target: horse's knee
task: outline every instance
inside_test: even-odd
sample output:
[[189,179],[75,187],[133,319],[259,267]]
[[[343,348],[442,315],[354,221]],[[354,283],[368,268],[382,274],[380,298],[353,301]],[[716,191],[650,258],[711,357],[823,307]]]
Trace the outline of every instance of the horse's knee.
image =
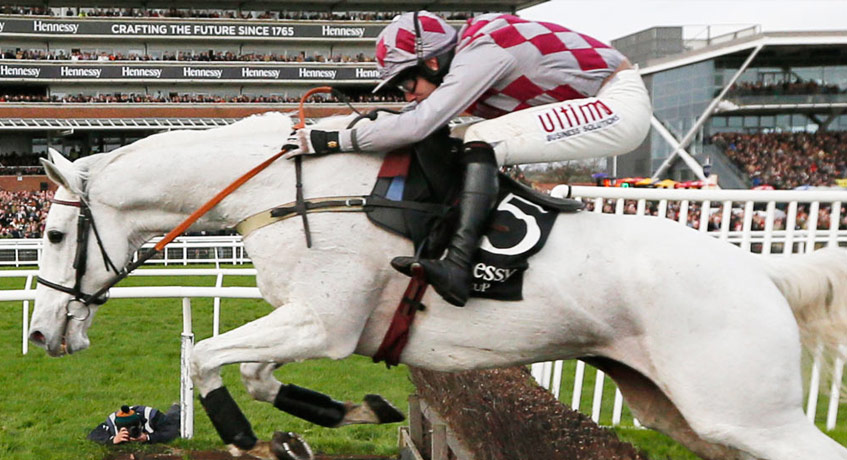
[[202,396],[219,387],[223,386],[223,382],[220,374],[220,366],[214,363],[212,356],[205,341],[201,341],[194,346],[191,356],[190,363],[190,370],[192,381],[197,387],[200,394]]
[[255,400],[273,403],[276,396],[282,384],[273,376],[273,372],[278,366],[274,363],[242,363],[240,367],[242,381],[248,392]]

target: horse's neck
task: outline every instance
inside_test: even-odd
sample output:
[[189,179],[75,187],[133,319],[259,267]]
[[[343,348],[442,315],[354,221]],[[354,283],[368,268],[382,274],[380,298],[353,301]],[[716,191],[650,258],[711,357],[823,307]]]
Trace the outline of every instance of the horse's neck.
[[[111,160],[92,176],[89,186],[89,198],[117,209],[123,215],[137,224],[137,232],[147,237],[168,231],[239,177],[278,151],[283,139],[252,139],[244,137],[235,142],[210,144],[176,151],[164,148],[129,152]],[[275,206],[294,201],[296,196],[294,161],[279,159],[226,198],[192,227],[193,231],[231,228],[246,217]],[[342,195],[362,195],[370,192],[380,164],[380,156],[361,154],[336,154],[323,157],[309,157],[303,160],[303,190],[305,198]]]

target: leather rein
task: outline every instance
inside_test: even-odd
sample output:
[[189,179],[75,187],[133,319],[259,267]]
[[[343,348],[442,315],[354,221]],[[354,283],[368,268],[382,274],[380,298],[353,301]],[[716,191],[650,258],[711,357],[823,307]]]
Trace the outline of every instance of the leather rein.
[[[80,208],[77,226],[77,245],[73,267],[75,271],[74,287],[70,287],[50,281],[40,276],[37,277],[38,284],[72,295],[74,301],[78,302],[90,310],[89,305],[101,305],[109,299],[109,290],[148,260],[163,250],[165,246],[182,234],[193,224],[221,201],[250,179],[288,152],[285,146],[281,150],[237,179],[196,210],[181,223],[167,234],[152,248],[143,253],[134,261],[129,262],[120,269],[116,267],[109,257],[94,221],[89,205],[83,199],[79,201],[49,200],[55,204]],[[307,246],[311,248],[311,236],[306,214],[328,206],[303,199],[302,182],[302,156],[296,156],[295,160],[296,182],[296,202],[265,212],[273,214],[273,218],[279,220],[298,215],[302,218],[306,237]],[[92,294],[83,293],[81,286],[82,279],[86,272],[87,262],[87,248],[91,232],[93,232],[108,272],[113,270],[115,275],[108,283]],[[404,207],[421,210],[433,210],[429,206],[408,202],[395,202],[367,203],[366,197],[345,197],[344,203],[358,211],[364,210],[365,206]],[[310,96],[316,93],[333,91],[332,87],[317,87],[305,93],[300,102],[299,111],[300,122],[292,128],[296,130],[305,126],[304,103]],[[340,203],[332,199],[337,208]],[[78,319],[69,312],[67,316]]]

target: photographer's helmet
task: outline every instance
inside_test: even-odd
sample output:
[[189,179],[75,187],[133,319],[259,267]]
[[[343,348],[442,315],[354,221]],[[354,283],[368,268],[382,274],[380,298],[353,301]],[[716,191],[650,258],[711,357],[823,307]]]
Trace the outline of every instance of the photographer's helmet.
[[[457,31],[439,16],[423,10],[418,12],[408,12],[396,17],[378,36],[375,54],[381,81],[374,91],[378,91],[388,84],[394,82],[405,71],[417,68],[423,77],[438,84],[447,72],[457,41]],[[424,62],[431,57],[439,58],[439,71],[433,71],[425,66]]]
[[129,427],[141,424],[141,415],[126,405],[123,405],[120,411],[116,412],[114,421],[117,428],[119,430],[124,427]]

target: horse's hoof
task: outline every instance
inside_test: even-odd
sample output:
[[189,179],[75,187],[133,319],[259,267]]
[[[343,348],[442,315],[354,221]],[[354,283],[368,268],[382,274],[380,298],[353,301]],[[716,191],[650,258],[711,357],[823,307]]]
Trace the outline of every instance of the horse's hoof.
[[300,436],[292,432],[281,432],[277,431],[274,434],[270,443],[271,450],[276,456],[278,460],[313,460],[314,458],[311,448]]
[[274,451],[271,442],[259,440],[254,447],[249,450],[244,450],[233,444],[229,444],[227,447],[228,452],[234,457],[248,459],[275,460],[279,458]]
[[375,394],[369,394],[364,397],[364,402],[373,412],[377,417],[378,423],[382,424],[387,423],[394,423],[403,421],[405,418],[404,414],[383,397]]

